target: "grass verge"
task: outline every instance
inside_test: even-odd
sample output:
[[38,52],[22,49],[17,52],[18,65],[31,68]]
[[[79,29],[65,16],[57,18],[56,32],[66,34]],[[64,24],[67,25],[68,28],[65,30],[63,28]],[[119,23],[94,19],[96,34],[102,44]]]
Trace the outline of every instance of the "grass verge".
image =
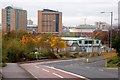
[[115,57],[109,58],[107,62],[107,67],[118,67],[118,65],[119,61],[117,56]]
[[0,63],[0,67],[4,67],[8,65],[5,63]]

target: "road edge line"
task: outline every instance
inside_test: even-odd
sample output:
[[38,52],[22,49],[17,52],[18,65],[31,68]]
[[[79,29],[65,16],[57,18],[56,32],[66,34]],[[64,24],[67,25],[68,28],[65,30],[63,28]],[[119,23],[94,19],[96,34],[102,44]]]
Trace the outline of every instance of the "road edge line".
[[66,71],[65,71],[61,69],[56,68],[48,66],[46,66],[46,67],[60,71],[71,75],[76,76],[80,78],[90,80],[85,77],[81,76],[77,74]]

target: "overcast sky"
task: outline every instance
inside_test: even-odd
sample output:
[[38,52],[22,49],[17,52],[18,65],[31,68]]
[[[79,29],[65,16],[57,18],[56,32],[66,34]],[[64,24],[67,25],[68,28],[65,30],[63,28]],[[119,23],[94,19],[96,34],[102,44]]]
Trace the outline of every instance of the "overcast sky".
[[[28,18],[29,19],[33,20],[35,25],[36,23],[37,25],[37,11],[45,8],[50,9],[57,10],[63,13],[63,25],[70,26],[75,26],[81,24],[85,24],[85,17],[86,19],[86,23],[89,24],[93,24],[97,21],[104,21],[108,23],[110,23],[110,14],[108,13],[104,14],[100,14],[100,12],[105,11],[105,12],[109,12],[113,11],[114,13],[114,19],[118,19],[117,18],[118,14],[118,1],[120,0],[0,0],[0,7],[1,9],[6,7],[6,6],[10,5],[15,7],[19,7],[24,9],[27,10]],[[1,22],[1,14],[0,15],[0,24]],[[117,23],[117,21],[115,20],[114,21],[113,23]],[[1,11],[0,9],[0,14],[1,12]]]

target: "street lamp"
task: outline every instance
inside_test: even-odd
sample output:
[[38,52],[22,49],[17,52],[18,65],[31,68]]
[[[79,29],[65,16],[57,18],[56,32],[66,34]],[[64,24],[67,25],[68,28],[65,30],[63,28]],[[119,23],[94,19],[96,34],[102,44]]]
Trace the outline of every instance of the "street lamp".
[[103,13],[110,13],[111,15],[111,24],[109,36],[110,37],[109,41],[110,39],[109,44],[111,57],[112,57],[112,29],[113,23],[112,25],[113,19],[113,12],[100,12]]

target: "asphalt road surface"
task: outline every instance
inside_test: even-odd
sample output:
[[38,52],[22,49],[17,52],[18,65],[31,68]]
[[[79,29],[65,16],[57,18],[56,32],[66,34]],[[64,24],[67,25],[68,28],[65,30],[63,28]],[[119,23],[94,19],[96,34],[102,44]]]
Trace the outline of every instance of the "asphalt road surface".
[[82,75],[88,78],[118,78],[118,69],[116,68],[106,68],[104,67],[106,63],[106,60],[103,60],[91,63],[86,63],[85,64],[84,59],[79,59],[81,60],[77,60],[65,61],[57,62],[42,64],[45,65],[50,66],[60,69],[74,73],[80,75]]
[[39,78],[79,78],[81,80],[85,80],[86,78],[82,76],[78,75],[68,72],[58,69],[56,69],[56,68],[43,65],[39,65],[43,63],[27,63],[25,64],[21,64],[20,66],[27,70],[27,71],[33,75],[36,79]]
[[91,63],[85,63],[84,60],[85,60],[83,57],[82,59],[78,59],[66,60],[50,61],[46,62],[28,63],[22,64],[20,65],[24,68],[36,78],[75,78],[86,79],[90,79],[103,78],[111,80],[113,78],[113,80],[115,80],[114,78],[118,78],[118,69],[110,68],[106,68],[102,66],[104,66],[106,61],[104,60]]

